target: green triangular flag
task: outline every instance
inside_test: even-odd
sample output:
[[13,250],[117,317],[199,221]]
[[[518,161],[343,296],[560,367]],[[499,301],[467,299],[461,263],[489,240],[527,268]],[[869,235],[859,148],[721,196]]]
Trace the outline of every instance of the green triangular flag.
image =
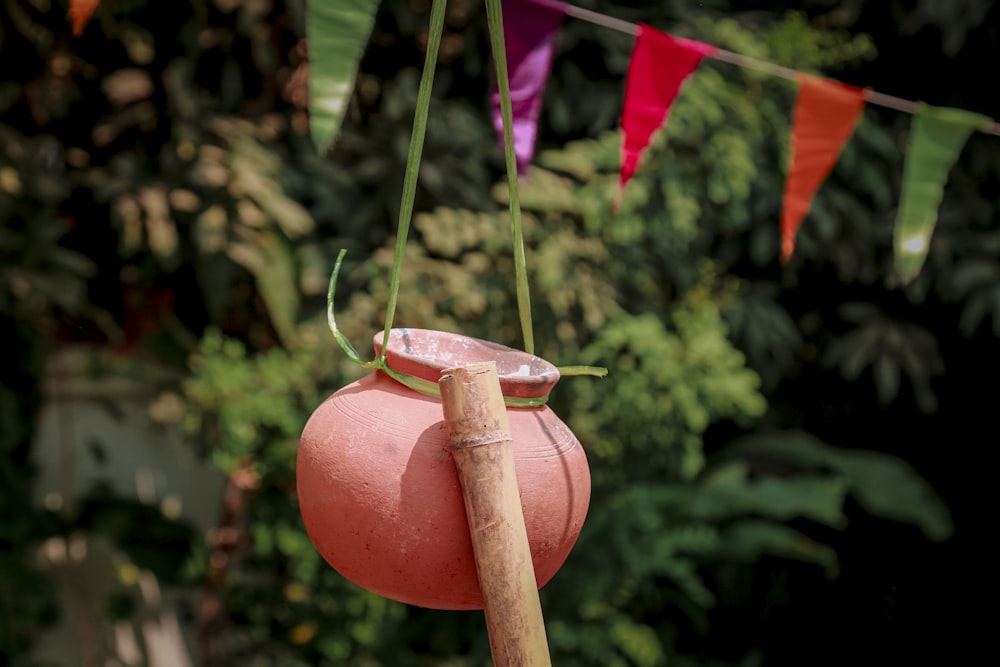
[[920,103],[914,118],[905,161],[901,199],[894,230],[895,268],[903,282],[911,281],[919,272],[926,258],[932,233],[936,222],[946,180],[972,131],[989,129],[993,123],[990,118],[963,110],[931,107]]

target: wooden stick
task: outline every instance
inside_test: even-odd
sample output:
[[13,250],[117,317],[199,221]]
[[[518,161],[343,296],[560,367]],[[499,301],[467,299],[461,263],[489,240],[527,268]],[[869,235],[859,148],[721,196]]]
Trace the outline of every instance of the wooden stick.
[[444,370],[439,383],[442,395],[444,418],[451,438],[453,455],[462,487],[482,595],[494,667],[547,667],[551,665],[537,585],[531,558],[515,473],[511,438],[506,409],[500,387],[495,362],[491,361]]

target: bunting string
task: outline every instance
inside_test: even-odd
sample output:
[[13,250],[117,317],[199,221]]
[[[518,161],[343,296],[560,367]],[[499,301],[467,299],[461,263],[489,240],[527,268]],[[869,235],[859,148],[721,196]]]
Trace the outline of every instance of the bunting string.
[[[654,133],[667,124],[672,104],[704,57],[796,82],[798,91],[793,111],[789,160],[782,205],[780,261],[786,265],[792,258],[798,229],[812,206],[813,198],[833,169],[868,103],[913,115],[904,168],[902,193],[894,227],[894,251],[896,275],[904,285],[919,273],[928,253],[948,175],[971,133],[977,131],[1000,136],[1000,124],[991,118],[959,109],[945,109],[865,89],[718,48],[710,44],[673,36],[643,23],[635,24],[556,0],[504,0],[511,13],[510,81],[516,90],[513,129],[518,172],[526,176],[534,148],[541,98],[550,70],[556,35],[563,17],[568,16],[633,36],[635,41],[626,78],[621,122],[622,152],[618,193],[613,209],[617,210],[624,188],[637,169]],[[499,105],[494,94],[494,115],[498,131],[508,128],[499,122]],[[504,143],[512,153],[509,136]]]
[[[638,37],[640,30],[640,25],[555,0],[526,0],[534,4],[562,10],[567,16],[626,34]],[[755,70],[797,82],[800,74],[797,70],[766,61],[742,55],[723,49],[718,49],[713,53],[707,54],[706,57],[747,69]],[[868,103],[915,115],[921,107],[920,103],[869,89],[865,89],[865,98]],[[991,121],[990,125],[980,129],[984,132],[1000,136],[1000,123]]]

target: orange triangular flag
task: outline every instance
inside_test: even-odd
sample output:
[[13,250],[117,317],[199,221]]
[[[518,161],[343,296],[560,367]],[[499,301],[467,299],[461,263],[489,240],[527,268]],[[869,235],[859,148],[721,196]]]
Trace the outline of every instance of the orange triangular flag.
[[70,0],[68,15],[72,22],[72,27],[74,36],[80,36],[83,32],[85,27],[91,16],[99,4],[100,0]]
[[865,91],[831,80],[798,73],[800,87],[793,115],[791,162],[786,180],[781,221],[781,258],[783,263],[788,261],[793,253],[796,233],[811,204],[815,193],[831,171],[848,139],[852,134],[865,105]]

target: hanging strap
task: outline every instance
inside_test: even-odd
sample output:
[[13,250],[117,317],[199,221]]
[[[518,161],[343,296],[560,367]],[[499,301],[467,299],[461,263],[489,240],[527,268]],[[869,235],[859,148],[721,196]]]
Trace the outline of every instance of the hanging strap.
[[[379,355],[371,361],[363,360],[351,343],[337,328],[333,310],[335,286],[346,250],[340,250],[329,284],[327,311],[328,325],[335,339],[349,358],[363,367],[381,371],[406,386],[425,395],[441,397],[437,383],[394,370],[389,367],[386,358],[400,284],[402,263],[415,199],[419,169],[427,123],[435,69],[444,25],[447,0],[432,0],[426,57],[419,86],[413,127],[408,151],[398,223],[382,348]],[[486,5],[494,58],[496,63],[504,129],[505,149],[510,197],[518,310],[526,352],[532,355],[534,346],[531,318],[530,297],[527,278],[515,156],[513,148],[511,103],[504,40],[500,0],[487,0]],[[504,397],[505,403],[512,407],[540,407],[549,400],[547,395],[540,397]],[[588,375],[600,377],[607,375],[607,369],[587,366],[571,366],[558,369],[561,375]]]

